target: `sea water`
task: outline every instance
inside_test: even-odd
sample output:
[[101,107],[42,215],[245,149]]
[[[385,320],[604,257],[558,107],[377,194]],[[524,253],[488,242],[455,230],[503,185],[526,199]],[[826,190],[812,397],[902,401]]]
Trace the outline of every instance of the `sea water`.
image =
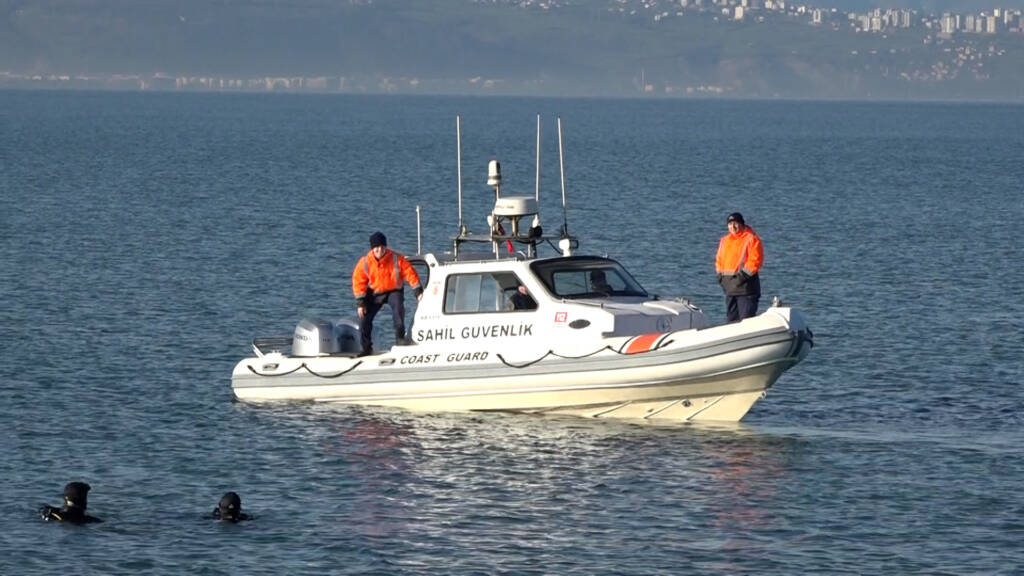
[[[0,479],[0,574],[261,573],[644,574],[717,573],[1018,573],[1024,564],[1024,391],[1024,279],[1020,222],[1024,219],[1024,107],[998,104],[600,100],[50,92],[0,92]],[[566,223],[585,251],[617,258],[652,294],[689,297],[716,321],[724,320],[724,301],[714,277],[713,256],[728,213],[740,210],[765,242],[762,309],[774,295],[806,312],[817,338],[808,359],[785,374],[739,425],[714,427],[487,413],[439,413],[307,404],[249,405],[233,401],[229,373],[256,336],[288,335],[301,317],[353,315],[350,274],[374,230],[384,231],[391,247],[408,254],[417,251],[415,206],[421,206],[424,251],[446,251],[459,223],[456,116],[462,117],[462,222],[480,232],[493,199],[485,174],[490,158],[502,162],[503,195],[535,194],[536,114],[542,115],[540,203],[545,230],[554,234]],[[59,504],[61,487],[72,479],[91,483],[89,511],[105,522],[82,527],[43,523],[35,512],[42,503]],[[227,490],[237,491],[255,520],[232,526],[212,522],[208,514]],[[566,209],[561,204],[556,118],[563,118]],[[386,312],[377,322],[381,345],[391,340]]]

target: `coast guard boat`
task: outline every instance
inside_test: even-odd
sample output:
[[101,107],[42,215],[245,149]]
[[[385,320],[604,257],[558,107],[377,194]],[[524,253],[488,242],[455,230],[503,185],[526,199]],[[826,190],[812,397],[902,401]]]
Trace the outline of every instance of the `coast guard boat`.
[[[290,338],[257,338],[253,343],[254,356],[238,362],[231,378],[234,395],[242,401],[293,400],[388,406],[431,411],[482,410],[689,421],[739,421],[782,373],[802,360],[813,346],[812,334],[801,311],[775,303],[762,314],[736,323],[713,326],[701,310],[684,299],[665,300],[649,295],[621,264],[610,258],[576,254],[578,240],[568,235],[565,220],[557,239],[544,236],[539,219],[537,197],[502,197],[499,163],[491,161],[488,180],[496,197],[485,234],[471,235],[462,223],[461,154],[460,150],[459,229],[451,252],[411,258],[426,269],[423,298],[417,305],[409,339],[382,353],[361,357],[357,321],[301,320]],[[540,256],[539,248],[558,245],[555,255]],[[559,119],[559,152],[562,165],[561,123]],[[538,167],[541,123],[538,117]],[[563,167],[563,213],[565,204]]]

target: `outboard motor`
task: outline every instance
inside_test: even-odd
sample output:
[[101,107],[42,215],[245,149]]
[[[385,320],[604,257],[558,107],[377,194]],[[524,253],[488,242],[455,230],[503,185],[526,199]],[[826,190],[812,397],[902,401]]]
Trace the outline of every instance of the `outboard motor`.
[[294,330],[292,345],[292,355],[298,357],[311,357],[334,354],[339,351],[334,325],[331,321],[319,318],[307,318],[300,321]]
[[360,332],[358,321],[350,318],[345,318],[338,321],[335,327],[335,334],[339,352],[344,353],[357,353],[361,351]]

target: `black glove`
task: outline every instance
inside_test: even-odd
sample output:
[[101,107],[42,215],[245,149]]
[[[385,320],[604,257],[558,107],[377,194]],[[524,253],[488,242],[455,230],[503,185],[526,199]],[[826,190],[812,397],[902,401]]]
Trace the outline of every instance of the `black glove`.
[[59,515],[54,515],[55,512],[60,512],[60,509],[47,505],[45,505],[38,510],[42,519],[47,521],[54,520],[61,520]]
[[417,286],[414,290],[414,296],[418,298],[423,292],[424,291],[422,287],[421,286]]
[[366,298],[364,297],[359,297],[361,298],[356,298],[356,307],[359,308],[364,308],[366,304]]

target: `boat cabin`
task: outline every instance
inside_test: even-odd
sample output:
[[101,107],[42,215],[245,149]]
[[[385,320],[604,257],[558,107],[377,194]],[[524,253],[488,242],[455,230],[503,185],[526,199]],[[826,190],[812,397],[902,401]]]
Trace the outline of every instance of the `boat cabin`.
[[684,301],[664,301],[655,299],[614,259],[592,256],[568,256],[530,260],[520,255],[494,260],[440,260],[429,254],[423,258],[429,269],[424,296],[418,304],[411,332],[411,340],[418,344],[444,343],[491,350],[496,343],[547,351],[557,342],[561,348],[577,344],[583,348],[599,347],[602,339],[614,336],[665,332],[706,326],[706,319],[698,309]]

